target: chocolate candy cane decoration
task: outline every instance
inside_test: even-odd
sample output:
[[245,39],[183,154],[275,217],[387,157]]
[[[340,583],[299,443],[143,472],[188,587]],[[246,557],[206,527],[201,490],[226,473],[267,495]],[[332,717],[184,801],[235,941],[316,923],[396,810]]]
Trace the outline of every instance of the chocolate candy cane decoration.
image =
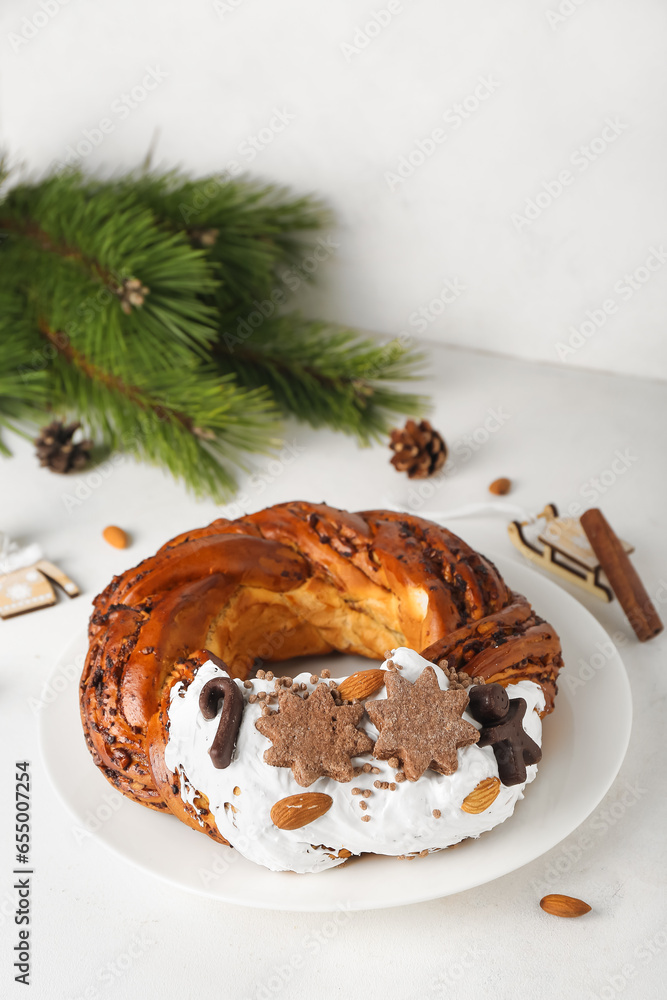
[[222,700],[222,708],[216,734],[209,752],[214,768],[223,769],[229,766],[240,726],[244,703],[243,696],[234,681],[228,677],[214,677],[205,684],[200,694],[199,707],[205,719],[209,720],[215,718]]

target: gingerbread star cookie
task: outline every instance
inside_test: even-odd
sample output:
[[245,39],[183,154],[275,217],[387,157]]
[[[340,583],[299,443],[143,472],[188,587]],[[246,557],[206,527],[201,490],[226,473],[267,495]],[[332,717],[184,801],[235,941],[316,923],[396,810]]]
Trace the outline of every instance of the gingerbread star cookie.
[[430,666],[425,668],[413,684],[396,672],[388,672],[386,676],[387,699],[366,703],[366,711],[380,734],[373,752],[377,759],[398,758],[407,779],[414,782],[429,768],[445,775],[453,774],[458,768],[457,749],[476,743],[479,738],[478,729],[460,717],[469,702],[466,690],[441,690],[434,669]]
[[260,717],[255,723],[257,730],[274,744],[264,752],[264,761],[272,766],[291,767],[294,778],[299,785],[308,788],[319,776],[327,776],[341,782],[349,781],[355,776],[351,758],[372,750],[373,742],[366,732],[356,728],[364,712],[363,705],[336,705],[327,684],[319,684],[306,700],[284,688],[278,696],[279,710],[275,713]]

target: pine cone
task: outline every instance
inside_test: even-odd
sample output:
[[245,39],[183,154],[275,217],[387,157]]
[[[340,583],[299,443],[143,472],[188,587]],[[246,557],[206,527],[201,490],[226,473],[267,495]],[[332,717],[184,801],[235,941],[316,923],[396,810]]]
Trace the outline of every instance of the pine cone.
[[406,422],[404,429],[392,429],[390,437],[390,447],[395,453],[391,459],[391,463],[398,472],[407,472],[408,478],[427,478],[443,467],[447,457],[447,446],[439,433],[433,429],[429,421],[423,420],[418,424],[411,419]]
[[40,465],[58,473],[66,473],[83,468],[88,462],[93,445],[92,440],[84,440],[74,444],[72,439],[75,433],[81,426],[79,422],[66,425],[59,421],[54,421],[42,429],[39,436],[34,442],[36,446],[36,454],[40,461]]

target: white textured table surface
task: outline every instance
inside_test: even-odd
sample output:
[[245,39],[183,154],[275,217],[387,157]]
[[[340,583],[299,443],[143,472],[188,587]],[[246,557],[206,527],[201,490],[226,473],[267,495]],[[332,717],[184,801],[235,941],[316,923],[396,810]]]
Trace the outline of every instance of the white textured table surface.
[[[0,146],[35,172],[62,161],[90,171],[137,167],[152,146],[156,166],[182,165],[193,172],[241,169],[299,191],[317,190],[335,209],[337,221],[311,297],[313,316],[396,334],[407,328],[421,337],[542,360],[624,373],[667,377],[667,341],[664,336],[667,188],[664,182],[667,9],[663,0],[377,0],[188,0],[3,0],[0,4]],[[640,330],[644,351],[633,350],[635,330]]]
[[[665,636],[642,646],[633,638],[617,602],[607,606],[584,598],[586,605],[618,639],[634,690],[635,723],[629,752],[616,784],[584,826],[546,856],[505,878],[460,895],[409,907],[339,916],[271,913],[221,904],[176,890],[126,865],[91,838],[77,844],[69,815],[47,782],[37,743],[38,715],[33,709],[59,651],[88,618],[90,599],[118,572],[151,553],[171,535],[220,515],[220,507],[196,501],[158,471],[123,461],[78,504],[65,503],[64,494],[75,495],[77,482],[37,470],[31,447],[16,440],[16,458],[0,464],[0,527],[19,541],[33,540],[82,586],[81,598],[0,624],[3,767],[0,771],[1,802],[10,802],[14,759],[30,758],[33,772],[33,996],[48,998],[221,995],[231,1000],[283,996],[450,997],[662,997],[667,963],[667,918],[664,832],[667,822],[667,769],[664,764]],[[667,615],[667,548],[664,537],[666,384],[546,367],[438,347],[433,353],[434,422],[450,442],[452,474],[419,513],[484,499],[488,482],[503,474],[517,483],[511,499],[535,511],[547,501],[600,505],[618,532],[636,545],[635,562],[664,619]],[[246,485],[248,510],[296,497],[357,509],[408,500],[408,484],[389,467],[384,445],[365,452],[343,437],[289,427],[290,460],[280,468],[260,460],[254,486]],[[11,816],[3,806],[0,830],[1,995],[24,995],[12,981],[13,912]],[[512,553],[502,516],[458,520],[450,526],[479,548]],[[549,890],[575,894],[591,903],[594,912],[575,922],[542,914],[537,900]],[[135,544],[125,552],[109,548],[99,533],[110,522],[132,531]],[[76,698],[74,682],[59,697]]]

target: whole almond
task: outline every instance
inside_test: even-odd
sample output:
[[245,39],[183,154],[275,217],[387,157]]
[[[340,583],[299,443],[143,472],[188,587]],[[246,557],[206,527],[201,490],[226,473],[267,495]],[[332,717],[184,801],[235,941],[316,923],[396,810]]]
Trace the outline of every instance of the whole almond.
[[491,493],[495,495],[506,495],[511,490],[511,482],[508,478],[502,477],[493,481],[488,488]]
[[323,793],[306,792],[284,798],[275,803],[271,809],[270,814],[274,825],[283,830],[294,830],[304,826],[325,814],[333,803],[331,796]]
[[472,814],[476,814],[485,811],[495,800],[499,793],[501,784],[498,777],[489,777],[479,782],[475,788],[464,800],[461,806],[462,811]]
[[121,549],[128,546],[128,537],[125,531],[119,527],[113,525],[105,528],[102,533],[103,537],[107,543],[117,548]]
[[378,669],[370,669],[372,670],[359,671],[351,675],[342,682],[338,688],[338,693],[343,700],[350,700],[366,698],[378,691],[384,683],[384,679],[385,671]]
[[546,912],[552,915],[568,918],[578,917],[591,911],[591,906],[577,898],[559,894],[550,894],[540,899],[540,907]]

